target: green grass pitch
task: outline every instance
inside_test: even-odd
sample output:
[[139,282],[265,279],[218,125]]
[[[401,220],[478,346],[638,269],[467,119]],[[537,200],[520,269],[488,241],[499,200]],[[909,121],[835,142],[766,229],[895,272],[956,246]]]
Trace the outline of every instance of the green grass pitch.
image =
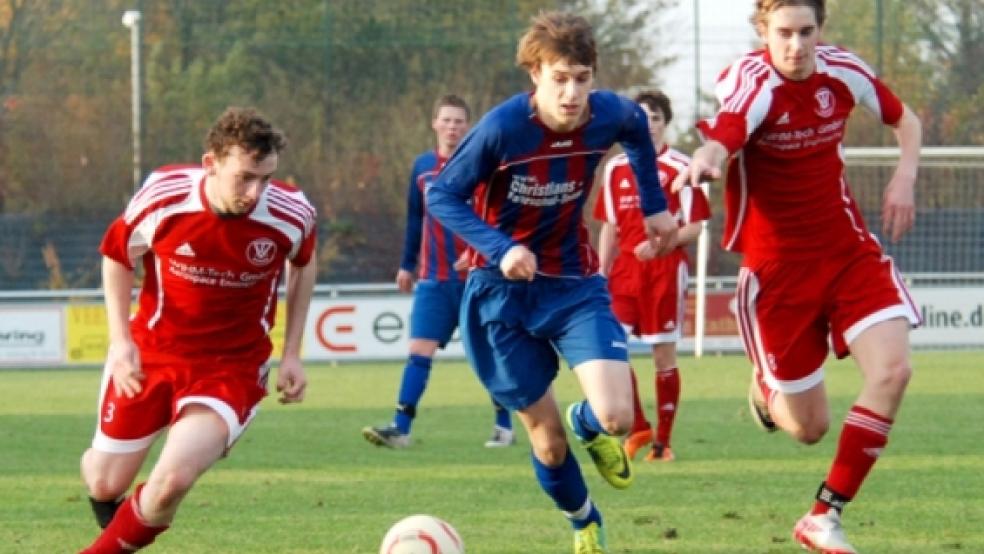
[[[387,528],[401,516],[429,512],[449,520],[463,536],[469,553],[570,553],[570,527],[534,481],[524,432],[514,448],[490,450],[481,446],[491,430],[492,410],[484,393],[465,363],[437,360],[417,419],[412,450],[392,451],[371,446],[361,438],[360,427],[389,421],[402,365],[394,363],[311,365],[308,397],[303,405],[283,407],[268,397],[255,421],[231,454],[205,475],[185,501],[172,527],[148,551],[166,553],[374,553]],[[830,433],[818,446],[801,446],[782,434],[764,435],[749,421],[744,398],[750,371],[743,356],[681,358],[683,392],[674,439],[677,462],[657,465],[638,462],[636,482],[626,492],[613,490],[600,479],[582,448],[574,446],[595,501],[604,512],[612,553],[798,553],[789,531],[806,509],[831,460],[844,414],[859,387],[860,378],[850,362],[829,362],[827,379],[834,419]],[[865,553],[984,552],[984,352],[919,352],[913,357],[916,371],[886,451],[857,498],[845,512],[845,526],[855,546]],[[78,473],[78,458],[90,441],[95,418],[98,370],[0,370],[0,552],[77,552],[98,534]],[[555,385],[561,404],[580,398],[574,376],[563,370]],[[653,410],[651,361],[636,359],[648,412]]]

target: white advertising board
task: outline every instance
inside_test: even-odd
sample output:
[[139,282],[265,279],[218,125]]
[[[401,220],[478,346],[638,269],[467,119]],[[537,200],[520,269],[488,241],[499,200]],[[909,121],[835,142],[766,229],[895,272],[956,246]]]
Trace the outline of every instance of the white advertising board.
[[[412,298],[408,296],[389,296],[372,298],[363,297],[328,301],[314,298],[310,309],[304,342],[304,357],[309,360],[341,360],[400,359],[406,357],[408,352]],[[457,332],[446,348],[437,354],[463,358],[464,352]]]
[[64,362],[63,307],[58,305],[36,307],[0,306],[0,365],[11,366],[22,364],[56,364]]
[[926,287],[911,289],[914,300],[920,311],[923,321],[922,326],[911,333],[910,339],[912,346],[928,347],[965,346],[984,347],[984,287],[946,287],[934,288]]

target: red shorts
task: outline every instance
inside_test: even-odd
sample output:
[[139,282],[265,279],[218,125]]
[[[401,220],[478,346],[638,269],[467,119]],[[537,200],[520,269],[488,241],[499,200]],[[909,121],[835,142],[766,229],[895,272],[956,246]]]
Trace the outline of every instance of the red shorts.
[[223,418],[229,429],[228,448],[238,439],[255,415],[258,403],[266,394],[267,364],[245,364],[241,362],[190,360],[158,359],[142,354],[142,369],[145,375],[142,392],[130,399],[116,394],[109,369],[104,369],[99,405],[99,418],[92,446],[96,450],[113,453],[136,452],[149,447],[160,432],[174,422],[185,405],[200,404],[210,407]]
[[680,339],[685,311],[685,296],[687,291],[688,271],[686,258],[671,254],[671,258],[641,262],[623,252],[616,260],[609,281],[609,289],[612,296],[612,311],[628,332],[638,337],[646,344],[674,343]]
[[853,340],[865,330],[878,323],[903,316],[914,326],[921,323],[917,308],[890,258],[874,247],[844,255],[807,261],[760,261],[741,267],[737,295],[737,313],[740,332],[746,351],[769,388],[785,393],[796,393],[811,389],[823,380],[822,364],[829,353],[828,336],[838,358],[845,357]]

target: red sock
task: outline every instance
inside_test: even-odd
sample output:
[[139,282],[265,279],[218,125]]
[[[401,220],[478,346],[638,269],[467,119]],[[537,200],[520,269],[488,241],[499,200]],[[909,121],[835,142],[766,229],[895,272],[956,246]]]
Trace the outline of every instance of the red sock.
[[121,505],[111,522],[93,544],[79,554],[123,554],[135,551],[152,543],[157,535],[168,529],[168,526],[154,527],[149,526],[139,514],[138,499],[144,484],[139,484],[133,495]]
[[674,367],[666,370],[657,370],[655,382],[658,422],[655,442],[669,447],[672,428],[678,405],[680,394],[680,381],[678,369]]
[[634,415],[633,420],[633,425],[630,434],[638,432],[645,431],[650,429],[650,424],[646,418],[641,403],[638,387],[637,378],[634,370],[630,365],[630,371],[632,386]]
[[[887,437],[892,426],[893,420],[877,414],[866,408],[855,405],[850,410],[845,420],[835,457],[826,481],[826,487],[848,500],[853,498],[887,443]],[[814,506],[813,513],[825,513],[831,506],[818,500]]]

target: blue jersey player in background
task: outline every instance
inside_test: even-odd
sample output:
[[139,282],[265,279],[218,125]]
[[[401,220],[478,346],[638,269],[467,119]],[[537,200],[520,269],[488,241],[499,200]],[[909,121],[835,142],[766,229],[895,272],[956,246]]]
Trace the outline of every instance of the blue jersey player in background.
[[[403,255],[396,279],[398,287],[404,293],[415,292],[411,311],[409,356],[403,371],[393,422],[389,425],[365,427],[362,435],[371,443],[392,448],[409,447],[412,423],[425,390],[436,350],[445,347],[458,325],[458,316],[464,281],[462,270],[468,263],[463,257],[464,243],[428,214],[424,204],[424,189],[438,174],[467,131],[470,123],[470,109],[463,99],[455,95],[444,95],[434,103],[431,127],[435,132],[437,147],[418,156],[414,163],[408,188],[407,217]],[[486,448],[508,446],[515,442],[509,411],[493,400],[495,421],[491,438],[485,443]],[[413,272],[419,261],[418,281],[415,291]]]
[[571,453],[551,385],[562,356],[576,374],[586,399],[567,408],[567,421],[590,454],[602,476],[617,489],[629,486],[633,471],[617,437],[628,430],[632,422],[632,392],[624,331],[610,311],[610,299],[581,214],[599,161],[616,141],[623,147],[637,176],[647,234],[657,254],[666,254],[676,245],[676,224],[668,213],[659,182],[646,114],[633,102],[609,91],[592,91],[597,55],[592,29],[583,17],[561,12],[544,12],[536,16],[518,45],[517,63],[530,74],[535,92],[516,95],[490,111],[465,139],[426,193],[428,211],[471,245],[470,272],[465,287],[460,320],[463,341],[471,363],[487,390],[505,407],[516,410],[529,435],[533,450],[531,458],[538,483],[573,524],[575,553],[605,553],[605,535],[600,510],[591,502],[581,470]]

